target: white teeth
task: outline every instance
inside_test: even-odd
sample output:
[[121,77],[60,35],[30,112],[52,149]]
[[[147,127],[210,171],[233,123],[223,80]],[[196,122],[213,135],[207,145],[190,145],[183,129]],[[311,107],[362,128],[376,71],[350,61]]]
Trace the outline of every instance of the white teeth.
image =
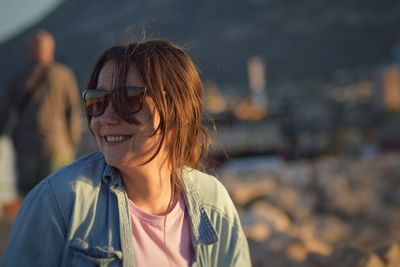
[[105,136],[106,141],[109,142],[120,142],[125,140],[131,137],[132,136],[126,135],[122,136],[122,135],[120,136]]

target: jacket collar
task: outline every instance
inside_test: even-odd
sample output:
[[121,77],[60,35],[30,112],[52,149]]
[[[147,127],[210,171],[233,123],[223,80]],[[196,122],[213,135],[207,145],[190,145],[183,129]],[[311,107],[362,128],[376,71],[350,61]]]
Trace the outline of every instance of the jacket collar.
[[119,171],[115,168],[105,163],[105,167],[102,175],[102,179],[104,183],[110,184],[116,180],[119,176]]
[[[192,233],[192,237],[196,243],[204,244],[207,245],[212,244],[218,241],[216,231],[212,225],[211,221],[204,207],[203,202],[198,193],[193,183],[193,179],[197,179],[192,175],[193,169],[188,168],[184,168],[182,175],[183,191],[186,207],[191,225]],[[108,183],[111,189],[116,186],[122,186],[119,170],[105,163],[105,168],[103,172],[102,178],[103,182]]]
[[198,193],[193,183],[193,179],[195,179],[192,174],[193,169],[185,168],[182,173],[183,191],[186,207],[188,212],[192,230],[193,236],[196,242],[207,245],[212,244],[218,241],[216,231],[212,225],[211,221],[204,207],[203,202]]
[[123,185],[119,170],[116,168],[109,165],[105,163],[105,167],[102,176],[102,181],[107,184],[108,184],[109,190],[114,191],[117,189],[121,189],[123,186]]

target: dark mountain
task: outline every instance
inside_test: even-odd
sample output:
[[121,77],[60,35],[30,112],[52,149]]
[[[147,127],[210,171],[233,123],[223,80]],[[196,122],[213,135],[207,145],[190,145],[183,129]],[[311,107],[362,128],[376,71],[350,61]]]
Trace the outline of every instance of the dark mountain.
[[400,33],[400,0],[302,0],[243,0],[195,1],[173,0],[168,1],[156,0],[121,0],[117,1],[95,0],[80,1],[76,0],[67,0],[51,14],[30,29],[0,45],[0,80],[1,86],[17,67],[23,64],[25,40],[31,31],[38,27],[46,28],[55,35],[57,42],[57,59],[70,66],[76,71],[80,85],[84,85],[89,71],[97,56],[105,47],[123,42],[128,36],[127,32],[139,32],[143,25],[149,37],[164,37],[185,45],[191,55],[199,66],[205,79],[212,79],[219,84],[240,86],[247,86],[246,60],[253,55],[262,55],[267,61],[269,84],[275,84],[282,80],[315,79],[328,78],[339,70],[350,70],[361,66],[374,67],[381,63],[390,61],[390,50]]

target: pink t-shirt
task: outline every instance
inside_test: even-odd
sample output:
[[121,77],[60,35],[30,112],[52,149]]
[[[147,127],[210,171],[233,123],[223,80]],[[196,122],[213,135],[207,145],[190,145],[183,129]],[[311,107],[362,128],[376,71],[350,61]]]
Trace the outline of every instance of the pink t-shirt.
[[[152,266],[172,266],[176,267],[183,266],[191,266],[193,254],[188,216],[185,207],[185,203],[182,196],[167,216],[165,221],[165,216],[161,216],[149,214],[143,211],[131,201],[129,199],[129,205],[131,217],[131,221],[133,236],[133,242],[135,257],[135,266],[143,267]],[[165,223],[165,232],[164,229],[164,221]]]

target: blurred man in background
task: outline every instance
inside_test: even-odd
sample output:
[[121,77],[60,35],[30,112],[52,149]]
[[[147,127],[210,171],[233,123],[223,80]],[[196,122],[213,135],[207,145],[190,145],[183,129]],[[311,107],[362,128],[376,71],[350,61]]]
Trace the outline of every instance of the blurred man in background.
[[80,122],[80,113],[79,94],[75,77],[71,69],[54,61],[55,41],[52,35],[44,30],[37,30],[30,38],[27,44],[27,53],[29,60],[28,65],[12,78],[6,92],[2,92],[3,96],[0,100],[0,130],[3,134],[6,130],[12,137],[17,157],[17,169],[18,173],[17,184],[18,193],[22,197],[26,195],[40,180],[46,177],[49,173],[73,160],[76,154],[80,138],[81,127]]

